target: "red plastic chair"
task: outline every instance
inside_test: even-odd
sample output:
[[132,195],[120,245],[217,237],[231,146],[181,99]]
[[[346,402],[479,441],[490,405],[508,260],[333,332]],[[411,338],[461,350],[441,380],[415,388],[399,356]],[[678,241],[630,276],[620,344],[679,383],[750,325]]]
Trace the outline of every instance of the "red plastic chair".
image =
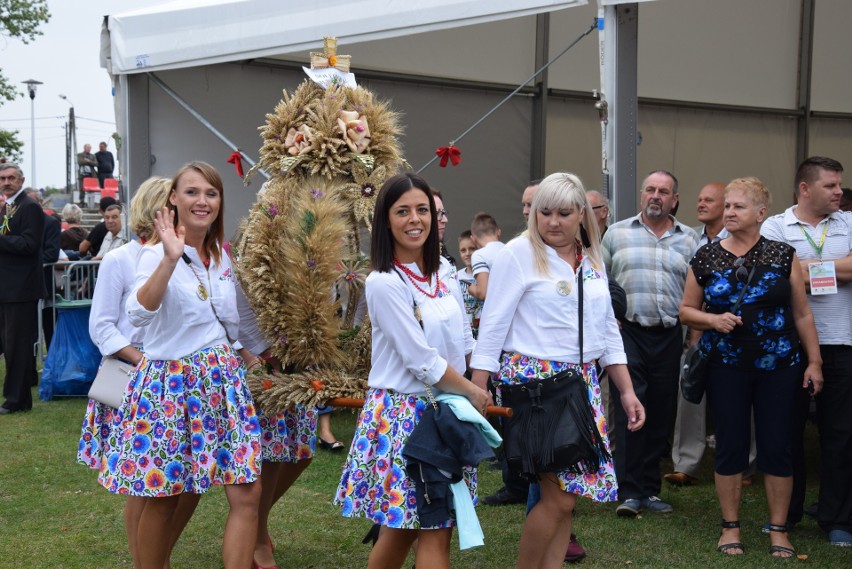
[[99,200],[101,189],[99,186],[97,178],[89,177],[85,177],[83,180],[83,188],[85,195],[87,208],[94,208],[95,202]]
[[118,184],[117,180],[110,178],[104,179],[104,187],[100,190],[100,194],[101,198],[106,197],[111,197],[117,200],[118,188]]

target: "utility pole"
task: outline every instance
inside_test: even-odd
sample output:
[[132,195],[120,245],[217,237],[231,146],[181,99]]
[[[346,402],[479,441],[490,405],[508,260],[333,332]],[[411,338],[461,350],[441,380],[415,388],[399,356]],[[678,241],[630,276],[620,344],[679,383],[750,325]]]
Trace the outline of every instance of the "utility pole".
[[70,192],[72,196],[76,196],[78,191],[77,182],[79,178],[77,170],[78,166],[76,163],[76,150],[77,146],[76,139],[76,126],[75,111],[73,103],[64,95],[60,93],[59,97],[69,103],[70,106],[66,137],[67,156],[66,181],[66,191]]
[[31,159],[31,179],[29,183],[32,187],[37,188],[36,181],[36,151],[35,138],[34,107],[34,101],[36,94],[37,86],[43,84],[42,82],[32,79],[22,82],[27,85],[29,96],[31,100],[31,151],[30,155]]

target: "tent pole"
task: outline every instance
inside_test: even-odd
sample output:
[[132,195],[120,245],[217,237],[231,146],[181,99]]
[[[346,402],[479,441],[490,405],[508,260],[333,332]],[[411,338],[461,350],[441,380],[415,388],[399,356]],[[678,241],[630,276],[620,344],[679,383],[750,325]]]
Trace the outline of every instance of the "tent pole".
[[815,8],[813,0],[802,0],[802,8],[800,22],[800,33],[798,49],[799,57],[797,95],[797,107],[800,112],[797,122],[796,135],[796,165],[800,164],[809,156],[809,138],[811,122],[811,79],[813,56],[814,12]]
[[[549,94],[548,71],[546,67],[535,82],[536,92],[532,102],[531,148],[529,180],[543,178],[545,171],[548,101]],[[543,13],[536,16],[535,70],[541,68],[549,61],[549,47],[550,13]]]
[[615,221],[634,215],[638,211],[637,156],[637,122],[638,104],[637,81],[638,19],[638,5],[634,3],[605,6],[604,75],[606,82],[604,89],[608,103],[608,121],[606,125],[606,155],[608,159],[610,175],[611,206]]
[[[230,150],[240,152],[244,160],[253,168],[256,163],[241,150],[237,145],[232,142],[209,122],[206,118],[194,109],[182,98],[153,73],[146,73],[150,80],[168,95],[228,147]],[[268,180],[271,177],[262,169],[257,170]]]

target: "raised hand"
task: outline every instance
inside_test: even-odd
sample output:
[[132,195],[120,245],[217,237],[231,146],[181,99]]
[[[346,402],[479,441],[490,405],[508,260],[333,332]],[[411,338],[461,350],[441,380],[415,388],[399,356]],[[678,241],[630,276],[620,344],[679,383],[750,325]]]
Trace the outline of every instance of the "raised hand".
[[154,225],[160,242],[163,244],[164,256],[171,260],[176,261],[184,254],[185,234],[185,228],[180,225],[176,231],[174,225],[175,212],[164,206],[161,210],[156,212]]

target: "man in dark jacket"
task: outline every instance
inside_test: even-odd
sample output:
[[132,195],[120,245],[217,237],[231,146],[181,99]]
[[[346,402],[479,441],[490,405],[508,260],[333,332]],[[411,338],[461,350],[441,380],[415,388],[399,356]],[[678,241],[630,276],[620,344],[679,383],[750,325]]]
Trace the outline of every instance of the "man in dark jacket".
[[0,290],[0,343],[3,347],[6,365],[6,372],[3,390],[5,401],[0,408],[0,416],[32,409],[31,382],[35,372],[33,349],[37,336],[37,307],[44,290],[44,277],[42,269],[42,245],[44,229],[44,214],[40,205],[28,197],[23,190],[24,177],[19,165],[12,163],[0,163],[0,189],[6,201],[0,210],[0,265],[3,269],[4,283]]

